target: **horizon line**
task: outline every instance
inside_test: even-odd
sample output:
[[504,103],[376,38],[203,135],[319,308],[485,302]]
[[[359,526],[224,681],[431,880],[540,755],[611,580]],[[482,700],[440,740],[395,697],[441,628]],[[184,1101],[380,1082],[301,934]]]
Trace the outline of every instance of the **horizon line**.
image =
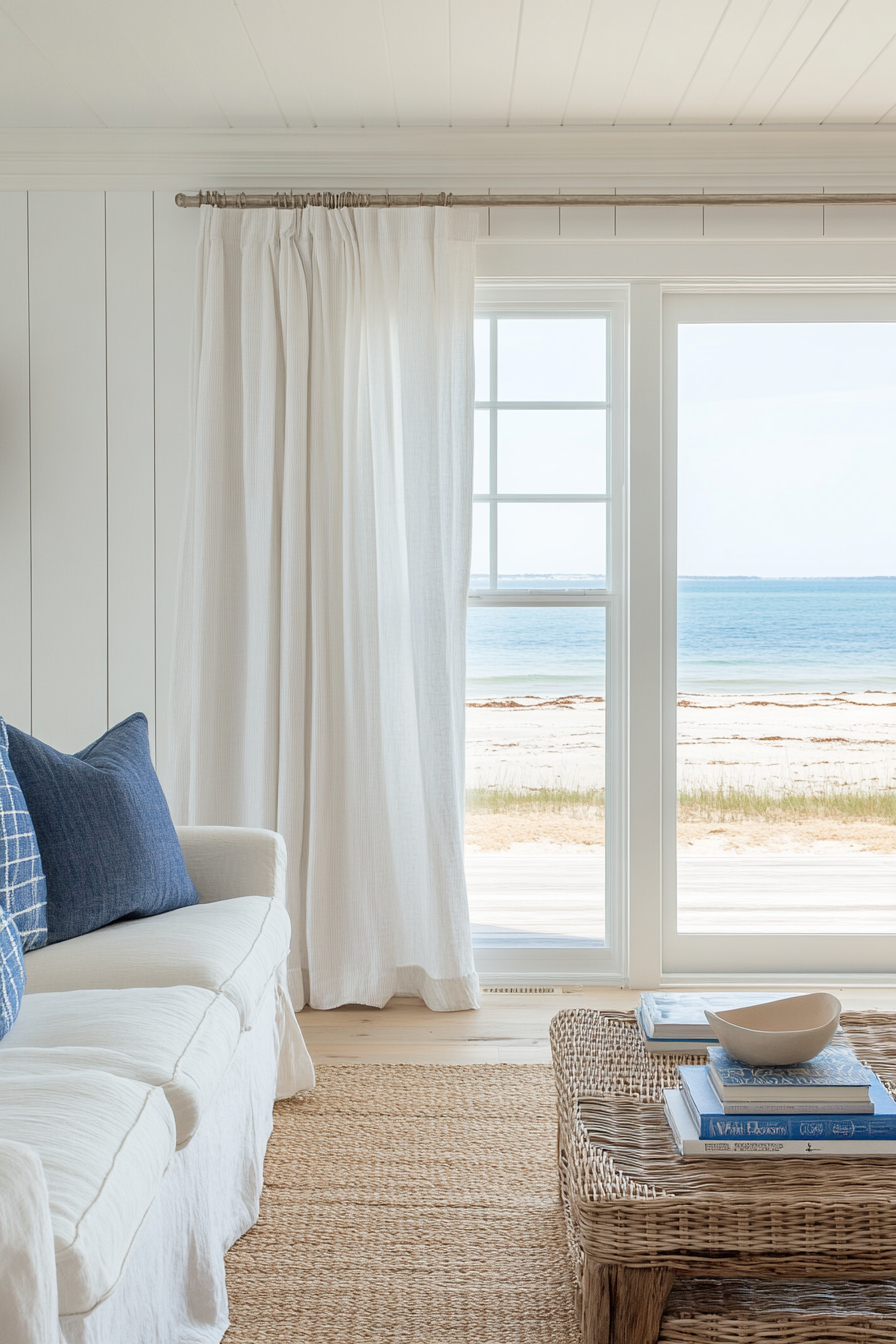
[[[878,574],[844,575],[829,574],[821,575],[781,575],[763,576],[752,574],[705,574],[679,574],[678,579],[722,579],[764,581],[796,581],[822,579],[826,580],[847,581],[858,579],[869,580],[896,580],[896,574]],[[554,572],[503,574],[498,575],[499,580],[548,579],[578,579],[595,578],[606,579],[604,574],[552,571]],[[486,573],[472,572],[470,578],[489,578]]]
[[896,575],[886,574],[840,575],[831,574],[821,575],[782,575],[766,576],[743,574],[679,574],[678,579],[699,579],[703,578],[766,581],[796,581],[821,579],[834,581],[867,580],[896,580]]

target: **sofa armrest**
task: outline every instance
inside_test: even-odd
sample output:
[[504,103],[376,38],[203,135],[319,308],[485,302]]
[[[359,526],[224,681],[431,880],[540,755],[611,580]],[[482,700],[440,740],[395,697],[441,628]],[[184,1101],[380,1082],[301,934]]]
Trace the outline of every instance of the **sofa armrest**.
[[185,826],[176,828],[188,873],[203,903],[251,895],[271,896],[285,903],[286,846],[282,836],[270,830],[222,826]]

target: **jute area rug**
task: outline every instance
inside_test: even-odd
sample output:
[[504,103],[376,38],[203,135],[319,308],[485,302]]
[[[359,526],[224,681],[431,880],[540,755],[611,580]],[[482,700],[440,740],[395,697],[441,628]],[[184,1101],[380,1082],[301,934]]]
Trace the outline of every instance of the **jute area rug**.
[[276,1104],[259,1221],[232,1249],[226,1260],[231,1324],[225,1344],[572,1344],[578,1341],[571,1274],[557,1189],[555,1092],[549,1065],[328,1065],[318,1067],[318,1085],[311,1094]]
[[[333,1065],[320,1067],[314,1092],[276,1105],[259,1222],[233,1248],[226,1259],[231,1322],[224,1344],[581,1344],[574,1313],[573,1282],[557,1188],[554,1083],[549,1065]],[[673,1292],[661,1331],[661,1344],[896,1344],[896,1284],[873,1285],[682,1279]]]

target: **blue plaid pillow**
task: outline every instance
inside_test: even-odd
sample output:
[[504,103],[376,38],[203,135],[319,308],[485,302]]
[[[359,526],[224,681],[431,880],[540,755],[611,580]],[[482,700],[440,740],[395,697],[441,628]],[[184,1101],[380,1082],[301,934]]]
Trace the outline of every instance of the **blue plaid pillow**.
[[33,823],[9,756],[7,726],[0,717],[0,910],[5,910],[14,920],[22,941],[22,951],[28,951],[47,943],[47,916],[46,883]]
[[21,939],[16,924],[4,909],[0,909],[0,1038],[6,1035],[17,1019],[25,984],[25,972]]

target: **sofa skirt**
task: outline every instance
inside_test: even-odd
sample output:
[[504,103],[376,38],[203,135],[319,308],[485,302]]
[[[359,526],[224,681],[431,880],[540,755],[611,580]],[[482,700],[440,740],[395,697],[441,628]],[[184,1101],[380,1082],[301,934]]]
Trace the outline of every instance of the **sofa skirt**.
[[225,1251],[258,1219],[265,1151],[272,1127],[272,1106],[276,1093],[284,1094],[283,1079],[278,1083],[283,1017],[279,985],[272,982],[251,1031],[244,1032],[220,1086],[189,1145],[175,1154],[130,1251],[122,1275],[112,1292],[86,1315],[61,1317],[61,1337],[69,1344],[218,1344],[229,1325],[224,1262]]

